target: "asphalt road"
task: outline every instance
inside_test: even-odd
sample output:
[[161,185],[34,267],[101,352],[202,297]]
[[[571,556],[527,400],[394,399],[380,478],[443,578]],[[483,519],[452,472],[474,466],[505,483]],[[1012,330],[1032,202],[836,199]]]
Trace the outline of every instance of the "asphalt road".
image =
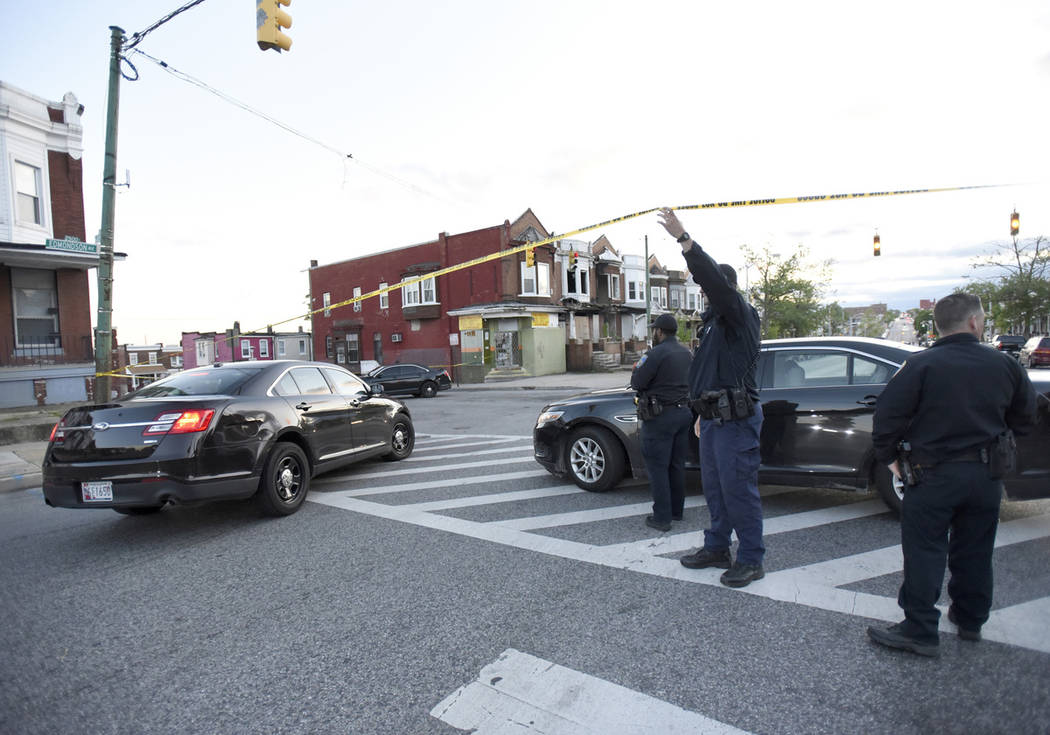
[[[1050,657],[1047,501],[1004,505],[1003,524],[1021,535],[996,551],[996,608],[1005,611],[1001,637],[1013,630],[1030,631],[1015,645],[988,639],[975,645],[944,632],[941,658],[933,661],[874,647],[863,630],[879,620],[834,608],[843,594],[891,614],[899,573],[874,563],[900,540],[895,519],[862,494],[766,488],[768,589],[726,590],[712,574],[681,569],[676,549],[707,520],[701,496],[691,497],[685,520],[664,538],[641,525],[648,487],[634,483],[602,495],[583,493],[535,472],[527,447],[533,419],[546,401],[565,392],[452,390],[434,399],[408,399],[421,439],[410,462],[367,464],[317,479],[310,501],[290,519],[263,520],[245,502],[170,509],[151,517],[46,508],[38,489],[0,494],[0,597],[6,623],[0,631],[0,731],[15,733],[338,733],[457,733],[435,708],[512,649],[546,663],[541,670],[577,672],[572,685],[547,686],[549,727],[523,721],[498,732],[592,732],[563,714],[593,695],[599,708],[616,704],[597,681],[711,722],[755,733],[1045,732],[1050,721]],[[829,587],[799,585],[800,602],[781,599],[775,581],[824,563],[849,580]],[[654,707],[649,732],[670,732]],[[872,576],[857,578],[855,558],[862,558]],[[501,676],[481,682],[498,691]],[[511,503],[487,497],[513,493]]]

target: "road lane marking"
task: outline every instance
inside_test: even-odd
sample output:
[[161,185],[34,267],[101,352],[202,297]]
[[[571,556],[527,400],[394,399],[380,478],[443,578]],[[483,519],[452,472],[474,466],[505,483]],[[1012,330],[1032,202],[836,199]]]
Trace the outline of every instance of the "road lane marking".
[[650,733],[654,735],[748,735],[745,731],[642,693],[513,649],[507,649],[493,662],[482,668],[476,680],[458,689],[433,708],[429,715],[453,727],[479,735],[523,735],[530,733],[549,735],[606,735],[610,733]]
[[[567,559],[714,587],[729,594],[735,592],[888,622],[896,622],[903,616],[894,597],[843,589],[841,585],[901,572],[902,559],[899,545],[766,574],[765,578],[738,590],[730,590],[719,583],[720,569],[687,570],[673,557],[662,556],[693,547],[701,537],[697,531],[648,537],[634,542],[601,546],[545,536],[528,530],[613,519],[649,512],[649,502],[534,517],[481,522],[440,515],[438,511],[580,493],[592,495],[565,483],[551,487],[426,502],[394,505],[359,499],[364,496],[485,484],[527,478],[552,476],[544,470],[456,478],[311,494],[309,501]],[[1044,623],[1050,613],[1050,596],[994,610],[982,631],[985,639],[1050,653],[1050,631]],[[765,535],[784,533],[886,513],[882,501],[868,500],[765,519]],[[996,542],[996,548],[1050,537],[1050,514],[1001,523]],[[790,487],[771,487],[762,492],[763,497],[799,491]],[[944,614],[940,629],[951,634],[956,632]],[[703,497],[687,498],[690,508],[704,505]],[[351,482],[363,476],[343,476],[336,481]],[[443,470],[454,466],[428,465],[427,470]],[[377,473],[376,477],[387,477],[390,473]],[[497,462],[500,466],[517,462]]]
[[[337,491],[335,494],[353,497],[444,488],[453,488],[467,485],[486,484],[508,480],[513,480],[540,477],[550,477],[549,473],[544,470],[528,470],[517,472],[450,479],[443,479],[386,486],[370,487],[351,490]],[[357,479],[353,477],[332,478],[331,482],[345,482]],[[311,500],[323,501],[311,496]]]
[[[510,446],[484,450],[477,450],[459,453],[451,453],[441,455],[441,459],[447,459],[465,457],[472,457],[482,455],[505,454],[513,452],[521,452],[528,451],[528,455],[531,460],[532,456],[532,447],[523,447],[519,445]],[[434,462],[434,457],[419,457],[414,454],[406,459],[401,460],[401,462],[420,462],[425,461],[430,462]],[[436,447],[433,449],[438,449],[441,447]]]
[[[354,481],[366,479],[382,479],[399,476],[463,469],[490,469],[494,466],[499,466],[511,464],[534,464],[534,459],[530,456],[518,459],[492,460],[452,464],[432,464],[395,470],[391,470],[362,473],[345,472],[336,476],[322,478],[314,482],[326,483],[340,481]],[[448,479],[446,483],[456,483],[459,479]],[[551,474],[543,470],[539,470],[543,474]]]
[[555,497],[576,494],[580,491],[575,485],[559,485],[551,487],[475,496],[453,499],[406,504],[401,507],[410,507],[415,510],[429,512],[449,510],[461,508]]
[[[454,449],[464,447],[475,447],[494,444],[508,444],[514,442],[520,443],[526,440],[523,438],[500,438],[482,441],[474,441],[433,446],[414,450],[413,455],[407,459],[414,459],[419,452],[431,452],[441,450]],[[470,456],[479,452],[469,452],[457,454],[442,454],[442,457],[457,456]],[[524,447],[516,446],[512,448],[524,452]],[[489,450],[492,451],[509,451],[511,447],[506,447],[501,450]],[[431,457],[423,457],[422,460],[431,460]],[[528,448],[531,450],[531,439]]]

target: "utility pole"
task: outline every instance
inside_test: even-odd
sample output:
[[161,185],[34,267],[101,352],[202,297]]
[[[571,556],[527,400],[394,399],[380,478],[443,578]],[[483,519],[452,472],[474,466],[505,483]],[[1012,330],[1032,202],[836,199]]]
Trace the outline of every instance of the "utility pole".
[[111,43],[103,183],[101,225],[101,241],[97,274],[97,291],[98,303],[95,339],[95,363],[96,377],[94,394],[96,403],[109,402],[111,380],[108,374],[112,367],[112,295],[117,149],[121,50],[124,38],[124,30],[116,26],[111,26]]

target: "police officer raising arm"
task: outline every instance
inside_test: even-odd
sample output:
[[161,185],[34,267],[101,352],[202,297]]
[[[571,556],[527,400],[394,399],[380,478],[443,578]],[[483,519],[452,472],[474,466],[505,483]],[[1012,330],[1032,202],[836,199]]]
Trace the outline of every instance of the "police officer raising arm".
[[[901,535],[905,574],[897,599],[906,619],[887,628],[868,627],[868,636],[878,644],[926,656],[939,655],[937,603],[947,562],[950,578],[946,589],[951,600],[948,615],[963,640],[980,641],[980,629],[989,617],[993,593],[992,557],[1003,490],[1001,478],[1012,462],[1013,430],[1021,430],[1035,419],[1036,395],[1027,374],[1015,359],[979,343],[984,327],[984,313],[978,296],[958,293],[937,301],[933,317],[940,337],[930,348],[911,357],[889,382],[879,398],[874,416],[873,437],[876,459],[916,484],[905,487],[901,512]],[[911,472],[903,472],[905,456]]]
[[689,350],[677,341],[677,321],[669,314],[661,314],[650,327],[654,328],[653,347],[639,362],[632,375],[630,386],[638,392],[639,416],[642,420],[641,429],[642,449],[653,498],[653,514],[646,518],[647,525],[660,531],[670,531],[672,520],[682,520],[685,493],[684,480],[684,463],[688,450],[689,432],[693,417],[689,409],[687,378],[691,359]]
[[[660,224],[682,246],[683,254],[694,281],[701,286],[711,306],[689,370],[690,397],[697,412],[702,484],[711,520],[700,549],[679,559],[684,566],[695,569],[710,567],[728,569],[719,580],[727,586],[742,587],[764,576],[763,517],[757,479],[760,460],[759,439],[763,420],[755,375],[760,346],[760,318],[738,290],[735,270],[726,264],[719,265],[690,237],[671,208],[660,209]],[[734,530],[739,540],[736,562],[732,559],[730,547]]]

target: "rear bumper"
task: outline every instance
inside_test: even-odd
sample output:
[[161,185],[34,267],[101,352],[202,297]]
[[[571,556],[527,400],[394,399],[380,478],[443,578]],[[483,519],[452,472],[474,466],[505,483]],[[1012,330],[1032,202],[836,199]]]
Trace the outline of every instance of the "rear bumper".
[[[133,474],[101,471],[85,472],[84,468],[44,466],[42,489],[46,503],[52,507],[75,508],[101,508],[158,506],[169,502],[185,504],[225,499],[247,498],[255,493],[259,486],[260,476],[245,472],[232,475],[187,478],[175,476],[158,471],[147,474]],[[82,481],[112,481],[113,500],[84,502],[80,488]]]

